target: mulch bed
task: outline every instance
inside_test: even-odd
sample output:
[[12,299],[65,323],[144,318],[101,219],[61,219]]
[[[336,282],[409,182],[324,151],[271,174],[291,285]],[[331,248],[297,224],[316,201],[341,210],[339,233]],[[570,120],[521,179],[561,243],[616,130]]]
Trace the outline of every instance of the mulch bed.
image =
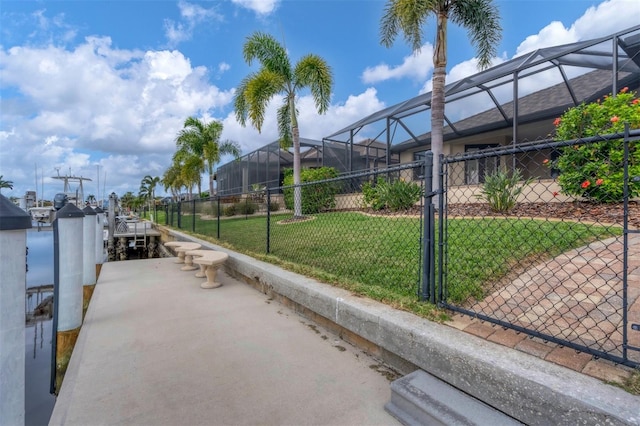
[[[452,203],[447,206],[447,217],[508,217],[545,218],[597,223],[602,224],[612,224],[623,225],[624,211],[622,203],[614,204],[598,204],[586,202],[552,202],[548,203],[519,203],[507,214],[492,211],[486,203]],[[415,207],[407,211],[393,212],[384,210],[378,211],[367,209],[360,212],[373,216],[403,216],[418,217],[421,212],[419,207]],[[640,228],[640,201],[630,201],[628,207],[629,211],[628,220],[629,227]]]
[[[447,209],[448,216],[479,217],[525,217],[548,218],[593,222],[605,224],[623,224],[624,212],[622,203],[616,204],[599,204],[583,202],[573,202],[567,203],[551,202],[549,203],[518,203],[512,211],[507,214],[492,211],[487,204],[477,203],[448,204]],[[629,205],[628,223],[630,227],[640,228],[640,202],[632,201]]]

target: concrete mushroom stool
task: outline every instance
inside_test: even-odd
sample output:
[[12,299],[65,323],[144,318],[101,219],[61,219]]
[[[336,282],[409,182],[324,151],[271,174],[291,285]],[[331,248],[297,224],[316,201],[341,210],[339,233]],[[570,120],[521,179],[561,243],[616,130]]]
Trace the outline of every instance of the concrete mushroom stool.
[[[194,259],[198,257],[204,256],[211,252],[211,250],[207,250],[200,249],[196,250],[190,250],[186,252],[185,251],[185,256],[192,256]],[[205,271],[207,266],[203,264],[199,264],[200,269],[199,271],[195,273],[195,277],[202,278],[206,277]]]
[[[165,247],[174,248],[174,252],[176,248],[187,242],[181,241],[170,241],[163,244]],[[184,257],[180,258],[179,255],[174,262],[179,264],[184,263]]]
[[188,251],[200,249],[201,245],[198,243],[186,242],[181,245],[175,248],[179,258],[183,258],[184,266],[180,269],[184,271],[189,271],[194,270],[199,268],[193,265],[193,256],[187,254]]
[[228,255],[225,253],[211,250],[206,252],[203,256],[193,259],[193,262],[199,265],[206,265],[205,274],[208,280],[199,286],[204,289],[208,289],[220,287],[223,284],[215,281],[217,271],[220,266],[228,259]]
[[[181,252],[176,249],[180,247],[190,244],[194,244],[194,243],[183,241],[171,241],[164,243],[165,248],[166,247],[173,248],[173,250],[177,253],[177,257],[174,263],[181,264],[185,263],[185,256],[184,251]],[[200,248],[200,245],[197,246],[199,247],[191,248],[192,250],[198,248]]]

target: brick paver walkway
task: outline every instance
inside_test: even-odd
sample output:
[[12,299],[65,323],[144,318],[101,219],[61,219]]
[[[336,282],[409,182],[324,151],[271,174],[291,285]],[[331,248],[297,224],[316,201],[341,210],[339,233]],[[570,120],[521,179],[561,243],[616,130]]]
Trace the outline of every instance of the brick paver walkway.
[[[509,284],[469,308],[476,312],[552,336],[617,356],[622,358],[623,328],[623,293],[622,288],[623,266],[623,238],[622,236],[596,242],[565,253],[553,259],[531,268]],[[499,343],[525,351],[576,370],[607,380],[628,376],[624,369],[617,371],[612,363],[593,363],[590,355],[546,342],[465,317],[456,316],[453,325],[458,328]],[[627,308],[628,320],[627,333],[629,346],[640,347],[640,332],[631,328],[632,324],[640,324],[640,235],[629,235]],[[640,363],[640,351],[628,350],[627,355],[630,360]]]

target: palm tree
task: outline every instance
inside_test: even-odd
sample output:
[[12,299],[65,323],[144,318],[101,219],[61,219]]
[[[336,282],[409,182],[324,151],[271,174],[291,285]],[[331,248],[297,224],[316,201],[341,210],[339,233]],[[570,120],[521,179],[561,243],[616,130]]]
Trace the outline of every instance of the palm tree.
[[147,174],[141,181],[139,192],[139,196],[148,201],[150,212],[152,207],[151,202],[155,205],[155,188],[160,181],[160,177],[153,177]]
[[292,68],[286,49],[270,35],[257,32],[248,37],[243,49],[244,59],[250,66],[255,59],[260,63],[261,67],[258,71],[249,75],[242,80],[237,90],[234,101],[236,118],[241,125],[245,126],[248,118],[259,133],[263,124],[266,107],[274,96],[280,94],[284,97],[283,105],[278,109],[277,118],[281,146],[288,147],[293,143],[294,201],[294,217],[302,217],[300,181],[300,154],[299,129],[295,102],[298,92],[306,88],[310,89],[318,113],[323,114],[328,109],[333,81],[332,71],[324,59],[311,53],[303,57]]
[[161,181],[164,187],[165,191],[170,190],[172,194],[174,201],[178,201],[180,192],[183,186],[185,186],[180,174],[180,165],[174,162],[164,173]]
[[134,208],[135,202],[135,198],[136,198],[131,191],[127,191],[120,199],[120,202],[122,207],[130,211],[133,206]]
[[156,176],[155,177],[149,176],[151,175],[147,175],[142,179],[141,186],[144,185],[148,188],[149,195],[152,200],[155,199],[155,189],[160,181],[160,178]]
[[199,157],[202,161],[202,170],[206,169],[209,175],[209,196],[213,196],[213,168],[215,164],[219,162],[222,155],[226,154],[230,154],[238,158],[240,154],[240,147],[237,142],[226,140],[221,142],[220,138],[223,128],[223,124],[215,120],[207,123],[195,117],[189,117],[185,120],[184,127],[179,133],[176,139],[176,143],[179,149],[193,154]]
[[[440,155],[443,147],[443,134],[445,99],[445,82],[447,59],[447,26],[448,20],[467,29],[472,43],[476,49],[479,68],[486,69],[490,64],[492,58],[496,53],[496,47],[501,38],[500,18],[498,10],[491,0],[388,0],[380,25],[381,43],[388,48],[392,45],[398,33],[402,32],[406,41],[411,44],[414,52],[419,52],[423,43],[421,27],[432,14],[436,20],[436,37],[433,56],[434,69],[432,79],[431,110],[431,150],[434,155],[434,178],[438,176]],[[438,179],[434,183],[434,189],[438,189]]]
[[3,175],[0,175],[0,193],[2,188],[7,188],[12,190],[13,188],[13,183],[12,181],[8,181],[3,179]]

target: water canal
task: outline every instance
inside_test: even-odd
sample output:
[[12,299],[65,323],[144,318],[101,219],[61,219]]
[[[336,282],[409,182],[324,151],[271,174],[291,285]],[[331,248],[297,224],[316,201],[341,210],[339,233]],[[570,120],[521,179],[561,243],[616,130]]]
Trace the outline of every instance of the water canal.
[[[25,364],[25,425],[47,425],[55,403],[55,396],[49,393],[50,384],[51,366],[52,320],[50,316],[45,313],[29,319],[26,323],[25,338],[25,349],[26,353]],[[26,283],[27,291],[26,306],[27,316],[35,310],[42,301],[52,294],[51,290],[46,289],[39,292],[33,290],[38,287],[54,283],[53,226],[42,226],[39,230],[35,224],[34,228],[27,231],[27,245],[28,249]]]

